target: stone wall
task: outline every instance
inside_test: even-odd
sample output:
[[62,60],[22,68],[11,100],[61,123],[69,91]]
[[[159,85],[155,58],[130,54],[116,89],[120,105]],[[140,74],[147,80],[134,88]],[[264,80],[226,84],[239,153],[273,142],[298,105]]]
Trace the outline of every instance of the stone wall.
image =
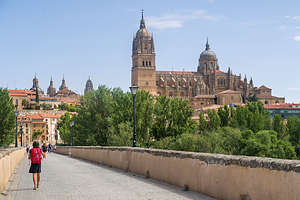
[[246,199],[259,200],[300,200],[300,191],[298,188],[300,184],[300,161],[253,157],[239,156],[234,156],[215,154],[185,152],[161,150],[124,147],[57,147],[56,152],[78,158],[84,159],[118,168],[172,184],[205,194],[219,199],[230,200],[242,200]]
[[26,151],[25,152],[25,148],[13,148],[9,149],[0,149],[0,194],[5,188],[5,187],[18,163],[23,159]]

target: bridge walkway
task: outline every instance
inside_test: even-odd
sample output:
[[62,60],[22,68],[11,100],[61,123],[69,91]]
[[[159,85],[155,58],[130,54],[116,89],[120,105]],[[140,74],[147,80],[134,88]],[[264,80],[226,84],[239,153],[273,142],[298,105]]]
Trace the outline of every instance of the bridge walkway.
[[42,163],[42,169],[40,187],[37,191],[33,191],[32,175],[28,173],[29,167],[29,162],[26,158],[20,163],[10,181],[6,191],[0,195],[0,200],[76,200],[150,200],[214,200],[214,199],[195,192],[185,191],[181,188],[161,182],[150,179],[144,177],[105,166],[84,161],[53,153],[49,153]]

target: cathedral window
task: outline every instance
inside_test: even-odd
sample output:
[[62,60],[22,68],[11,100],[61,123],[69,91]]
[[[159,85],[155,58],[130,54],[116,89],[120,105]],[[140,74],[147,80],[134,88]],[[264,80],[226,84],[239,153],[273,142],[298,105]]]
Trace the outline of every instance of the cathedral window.
[[153,66],[151,64],[151,61],[149,61],[149,66]]
[[142,66],[145,66],[145,62],[143,60],[142,62]]

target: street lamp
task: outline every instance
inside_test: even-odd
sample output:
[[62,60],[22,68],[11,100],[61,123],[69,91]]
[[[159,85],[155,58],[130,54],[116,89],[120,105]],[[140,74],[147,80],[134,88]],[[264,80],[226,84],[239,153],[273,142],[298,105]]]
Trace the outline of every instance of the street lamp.
[[73,128],[72,128],[74,125],[74,121],[72,121],[70,122],[71,132],[71,146],[73,146]]
[[18,119],[18,115],[19,113],[17,109],[14,113],[16,118],[16,128],[15,143],[15,147],[18,147],[18,127],[17,123]]
[[130,88],[133,99],[133,116],[134,122],[133,137],[133,147],[136,147],[136,120],[135,105],[135,97],[139,87],[134,85],[130,87],[128,88]]
[[20,124],[20,131],[21,137],[21,141],[20,144],[22,148],[23,146],[23,128],[22,130],[23,123],[21,119]]

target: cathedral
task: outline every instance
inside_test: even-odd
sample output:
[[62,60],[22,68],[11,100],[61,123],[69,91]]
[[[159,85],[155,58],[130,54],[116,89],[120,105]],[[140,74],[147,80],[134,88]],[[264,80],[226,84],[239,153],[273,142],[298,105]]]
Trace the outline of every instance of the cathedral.
[[239,104],[244,102],[250,98],[255,98],[266,104],[280,103],[284,103],[284,98],[274,97],[271,93],[271,89],[264,86],[258,88],[254,87],[252,77],[249,83],[245,75],[243,81],[241,75],[234,75],[229,67],[226,72],[220,70],[217,57],[214,51],[212,51],[208,41],[206,43],[205,49],[200,55],[198,62],[197,71],[193,72],[177,71],[157,71],[156,66],[154,40],[152,36],[147,29],[144,18],[142,13],[142,16],[139,29],[133,39],[132,52],[131,85],[136,85],[141,89],[149,92],[154,95],[164,95],[172,97],[186,98],[191,101],[193,108],[198,108],[215,104],[223,105],[228,104]]

